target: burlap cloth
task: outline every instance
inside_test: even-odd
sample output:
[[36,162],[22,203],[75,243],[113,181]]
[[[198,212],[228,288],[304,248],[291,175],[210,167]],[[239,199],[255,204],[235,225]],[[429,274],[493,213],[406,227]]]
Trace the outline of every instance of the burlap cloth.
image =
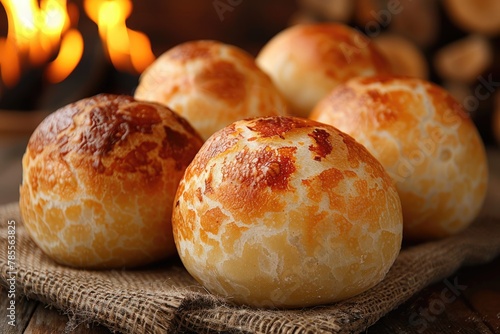
[[210,333],[223,331],[229,333],[359,333],[427,285],[450,275],[461,266],[484,263],[492,259],[500,253],[500,221],[489,218],[478,219],[472,226],[459,235],[435,242],[431,242],[408,248],[402,251],[385,279],[379,284],[363,294],[336,304],[298,310],[263,310],[235,306],[204,291],[183,268],[179,260],[171,260],[154,267],[132,270],[94,271],[78,270],[58,265],[45,256],[30,239],[22,225],[17,203],[0,207],[0,283],[6,286],[9,270],[7,260],[7,222],[12,219],[16,221],[16,289],[19,293],[59,308],[70,316],[69,327],[86,321],[99,323],[114,331],[129,333],[152,333],[179,332]]

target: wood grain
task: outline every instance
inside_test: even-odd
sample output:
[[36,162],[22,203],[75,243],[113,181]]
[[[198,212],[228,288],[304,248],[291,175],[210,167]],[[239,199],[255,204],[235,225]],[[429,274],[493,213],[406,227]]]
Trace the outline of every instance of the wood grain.
[[[38,334],[61,333],[65,332],[67,328],[69,318],[56,309],[52,309],[40,303],[39,302],[24,333],[25,334]],[[100,334],[111,333],[108,329],[97,325],[93,325],[84,323],[76,324],[76,328],[72,328],[71,334],[84,334],[89,333]]]
[[471,308],[481,315],[483,320],[494,333],[500,333],[500,257],[498,257],[488,266],[484,266],[465,268],[460,271],[464,280],[464,284],[470,287],[464,291],[464,296]]
[[[399,334],[410,333],[460,333],[483,334],[498,333],[498,327],[496,331],[490,322],[490,318],[495,317],[500,308],[494,306],[496,296],[484,296],[483,284],[478,280],[477,271],[483,271],[491,274],[492,289],[500,289],[498,276],[500,275],[500,257],[494,261],[482,266],[464,268],[451,276],[426,288],[397,309],[391,312],[369,329],[369,334],[395,333]],[[469,296],[472,292],[477,298],[477,308],[472,305]],[[455,282],[458,288],[454,287]],[[492,281],[496,278],[496,282]]]
[[8,309],[11,300],[9,296],[8,292],[4,286],[0,286],[1,299],[0,300],[0,333],[5,334],[18,334],[23,333],[29,322],[37,306],[38,302],[32,300],[28,300],[27,298],[20,296],[19,292],[16,291],[15,306],[15,327],[9,324],[10,319],[7,316],[11,313]]

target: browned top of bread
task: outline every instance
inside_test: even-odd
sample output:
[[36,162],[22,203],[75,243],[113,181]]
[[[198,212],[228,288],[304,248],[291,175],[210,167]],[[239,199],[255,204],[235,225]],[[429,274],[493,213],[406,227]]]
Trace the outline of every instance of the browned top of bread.
[[[191,140],[190,136],[197,138],[197,134],[186,120],[162,106],[147,102],[136,102],[133,97],[102,94],[64,106],[60,111],[52,114],[43,121],[30,139],[28,149],[31,159],[41,153],[49,146],[55,146],[61,157],[70,153],[75,154],[84,162],[89,163],[90,171],[100,173],[141,171],[152,177],[159,171],[147,168],[151,161],[145,157],[150,150],[158,149],[158,157],[162,159],[175,159],[177,170],[182,165],[188,165],[192,158],[185,148],[190,145]],[[153,134],[156,128],[161,128],[165,133],[164,140],[156,143],[153,138],[142,142],[142,134]],[[170,118],[172,128],[168,126],[166,119]],[[120,156],[120,152],[126,152],[125,156]],[[128,150],[129,145],[133,146],[133,150]],[[137,141],[140,145],[134,146]]]
[[[337,79],[341,79],[345,80],[359,74],[360,68],[373,69],[382,73],[389,73],[389,67],[387,61],[380,53],[375,45],[364,35],[360,32],[348,26],[341,24],[324,23],[323,24],[300,25],[290,29],[288,38],[282,38],[283,43],[287,46],[302,51],[293,54],[297,57],[304,57],[304,61],[311,62],[310,65],[324,71],[325,75]],[[324,67],[329,64],[328,68]]]
[[228,296],[234,301],[258,306],[269,305],[292,307],[332,302],[360,292],[378,282],[388,270],[400,248],[402,225],[401,205],[395,187],[382,166],[368,151],[351,137],[328,125],[300,118],[274,116],[250,119],[238,121],[217,132],[207,140],[186,171],[177,192],[172,221],[177,248],[187,270],[209,290]]
[[288,111],[285,101],[268,76],[257,66],[253,57],[238,47],[211,40],[201,40],[188,42],[178,45],[163,54],[143,73],[135,94],[136,99],[155,101],[168,106],[187,119],[205,140],[216,131],[235,121],[246,118],[271,115],[284,115]]
[[271,39],[260,52],[257,58],[258,65],[271,76],[277,86],[287,99],[293,113],[298,116],[306,117],[318,101],[340,83],[357,76],[366,76],[390,73],[390,65],[375,45],[365,36],[361,32],[342,24],[328,23],[306,24],[294,26],[283,31]]
[[333,125],[352,136],[366,147],[384,166],[396,183],[403,206],[405,221],[405,236],[418,239],[441,237],[456,233],[472,222],[479,212],[486,193],[488,170],[484,145],[476,128],[465,109],[444,89],[435,84],[422,79],[398,76],[374,76],[354,78],[340,85],[321,101],[312,112],[311,119]]
[[164,106],[147,102],[139,102],[128,96],[102,94],[67,105],[47,117],[34,132],[28,144],[23,161],[23,183],[21,187],[20,205],[25,223],[33,238],[44,251],[59,262],[71,265],[90,267],[104,267],[129,266],[146,263],[166,256],[175,252],[170,227],[170,220],[173,198],[183,172],[202,144],[202,140],[185,120]]

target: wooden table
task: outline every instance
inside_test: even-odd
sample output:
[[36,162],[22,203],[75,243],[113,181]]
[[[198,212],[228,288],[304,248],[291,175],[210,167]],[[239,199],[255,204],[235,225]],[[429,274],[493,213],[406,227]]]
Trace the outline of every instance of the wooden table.
[[[392,333],[500,333],[500,256],[493,261],[482,266],[464,267],[446,279],[427,287],[404,304],[384,317],[366,332],[371,334]],[[52,309],[37,301],[20,297],[16,304],[17,325],[13,327],[7,324],[7,293],[4,288],[0,288],[0,334],[17,333],[33,334],[52,333],[62,333],[69,318],[56,309]],[[8,135],[0,133],[0,204],[18,200],[18,191],[21,180],[21,158],[28,139],[26,134],[12,133]],[[489,215],[500,217],[500,149],[491,147],[488,152],[490,168],[490,186],[483,212]],[[108,329],[96,325],[80,324],[73,333],[81,334],[92,333],[111,333]],[[449,286],[454,284],[460,288],[451,291]]]

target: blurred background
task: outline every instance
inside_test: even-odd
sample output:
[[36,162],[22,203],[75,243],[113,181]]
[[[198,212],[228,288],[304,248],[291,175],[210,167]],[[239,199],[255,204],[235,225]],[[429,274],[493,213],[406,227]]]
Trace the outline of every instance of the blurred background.
[[[22,155],[30,133],[47,114],[68,103],[103,92],[133,94],[141,72],[166,50],[182,42],[199,39],[214,39],[238,46],[255,56],[266,42],[281,30],[291,25],[310,22],[343,22],[368,35],[388,57],[396,73],[426,78],[443,86],[453,94],[475,121],[486,144],[490,147],[498,147],[499,137],[495,140],[495,131],[500,137],[500,1],[496,0],[267,0],[193,0],[187,1],[153,0],[0,0],[0,203],[17,199],[17,188],[21,179],[19,162],[11,158]],[[9,186],[2,183],[5,178],[9,180]]]

